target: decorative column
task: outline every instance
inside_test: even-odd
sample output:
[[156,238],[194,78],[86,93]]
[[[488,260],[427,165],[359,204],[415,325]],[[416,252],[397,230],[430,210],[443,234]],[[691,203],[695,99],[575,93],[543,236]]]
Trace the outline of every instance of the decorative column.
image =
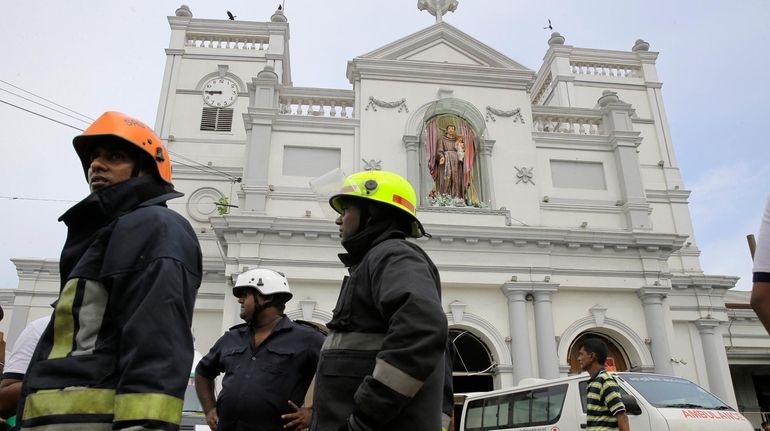
[[672,356],[670,349],[670,345],[665,325],[666,321],[664,310],[663,300],[671,289],[668,287],[643,287],[637,291],[637,295],[641,299],[645,316],[647,330],[651,341],[650,347],[654,365],[654,371],[660,374],[673,375],[673,367],[671,361]]
[[621,101],[615,92],[609,91],[604,91],[602,96],[597,100],[602,112],[602,128],[609,136],[615,158],[617,174],[623,203],[622,207],[625,213],[629,230],[651,229],[651,223],[649,215],[649,208],[640,169],[637,148],[641,142],[640,132],[633,131],[631,120],[631,105]]
[[494,207],[494,190],[493,186],[492,159],[491,161],[492,150],[496,141],[494,140],[480,140],[480,152],[483,160],[482,169],[482,195],[486,201],[490,208]]
[[419,137],[412,135],[404,135],[402,141],[406,150],[407,162],[407,179],[413,186],[418,194],[418,201],[420,201],[420,194],[419,167]]
[[728,381],[730,381],[729,368],[727,365],[726,353],[721,333],[719,329],[721,322],[715,319],[705,318],[694,321],[695,325],[699,331],[701,339],[705,364],[708,377],[709,391],[713,393],[718,397],[726,401],[733,407],[737,407],[734,393],[732,387],[728,387]]
[[536,335],[538,359],[539,378],[552,379],[560,376],[553,319],[552,300],[552,295],[557,289],[557,285],[539,287],[533,291]]
[[278,92],[281,87],[278,80],[278,76],[274,71],[272,66],[266,65],[248,85],[249,97],[249,105],[247,113],[243,116],[247,134],[244,176],[242,188],[243,194],[241,205],[241,212],[265,213],[267,197],[269,190],[268,178],[269,170],[269,159],[271,146],[272,124],[278,113]]
[[518,290],[514,283],[505,283],[501,289],[508,299],[509,324],[511,340],[511,355],[513,371],[513,380],[515,385],[522,379],[533,376],[532,369],[529,336],[529,331],[526,304],[526,296],[529,292],[525,290]]

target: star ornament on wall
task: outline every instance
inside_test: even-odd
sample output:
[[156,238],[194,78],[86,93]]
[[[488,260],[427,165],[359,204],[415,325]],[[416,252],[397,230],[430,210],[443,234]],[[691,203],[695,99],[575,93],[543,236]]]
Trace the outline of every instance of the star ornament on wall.
[[517,172],[516,175],[517,180],[516,184],[520,183],[529,184],[535,185],[533,178],[534,177],[533,170],[534,168],[521,167],[521,168],[514,166]]

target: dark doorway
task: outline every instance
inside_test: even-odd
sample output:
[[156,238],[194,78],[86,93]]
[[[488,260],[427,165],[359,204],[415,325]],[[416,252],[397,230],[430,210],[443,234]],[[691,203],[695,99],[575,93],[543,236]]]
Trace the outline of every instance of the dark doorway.
[[606,335],[594,332],[584,332],[574,340],[569,349],[568,364],[570,367],[570,374],[579,374],[581,371],[577,363],[577,358],[580,344],[584,339],[591,338],[598,338],[605,342],[608,348],[608,365],[613,362],[616,371],[629,371],[627,357],[620,345],[613,339]]

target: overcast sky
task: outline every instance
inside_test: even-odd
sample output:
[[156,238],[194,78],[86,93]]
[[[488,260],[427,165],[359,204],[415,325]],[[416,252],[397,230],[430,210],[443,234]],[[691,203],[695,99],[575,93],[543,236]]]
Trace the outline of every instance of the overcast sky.
[[[690,208],[706,274],[741,276],[738,289],[750,289],[751,262],[744,235],[756,231],[770,183],[770,144],[767,140],[770,116],[767,74],[770,69],[770,1],[657,0],[644,2],[606,1],[576,1],[460,0],[458,10],[445,16],[447,22],[533,70],[539,70],[551,31],[543,29],[549,18],[568,44],[576,47],[629,50],[638,37],[650,42],[652,51],[660,51],[657,66],[676,153],[687,190],[692,190]],[[170,33],[166,16],[173,15],[180,2],[151,0],[125,1],[9,1],[0,17],[2,64],[0,79],[93,118],[106,110],[121,110],[154,125]],[[11,103],[83,129],[88,124],[39,107],[8,92],[33,97],[0,81],[0,119],[0,143],[5,154],[0,160],[0,288],[14,288],[19,283],[11,257],[42,257],[57,259],[67,231],[57,217],[89,192],[70,140],[78,131],[6,105]],[[347,61],[433,24],[435,18],[417,9],[417,0],[285,0],[285,12],[290,24],[292,77],[295,86],[350,89],[344,73]],[[225,19],[228,9],[240,20],[268,21],[279,1],[199,1],[186,1],[195,18]]]

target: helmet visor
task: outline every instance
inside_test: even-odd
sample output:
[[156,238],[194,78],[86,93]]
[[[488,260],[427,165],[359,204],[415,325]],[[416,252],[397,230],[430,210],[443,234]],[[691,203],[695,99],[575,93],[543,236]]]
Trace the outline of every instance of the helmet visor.
[[315,196],[321,211],[327,219],[336,220],[339,215],[329,204],[330,198],[338,193],[342,187],[347,176],[341,169],[336,168],[318,177],[314,178],[309,181],[309,185]]

